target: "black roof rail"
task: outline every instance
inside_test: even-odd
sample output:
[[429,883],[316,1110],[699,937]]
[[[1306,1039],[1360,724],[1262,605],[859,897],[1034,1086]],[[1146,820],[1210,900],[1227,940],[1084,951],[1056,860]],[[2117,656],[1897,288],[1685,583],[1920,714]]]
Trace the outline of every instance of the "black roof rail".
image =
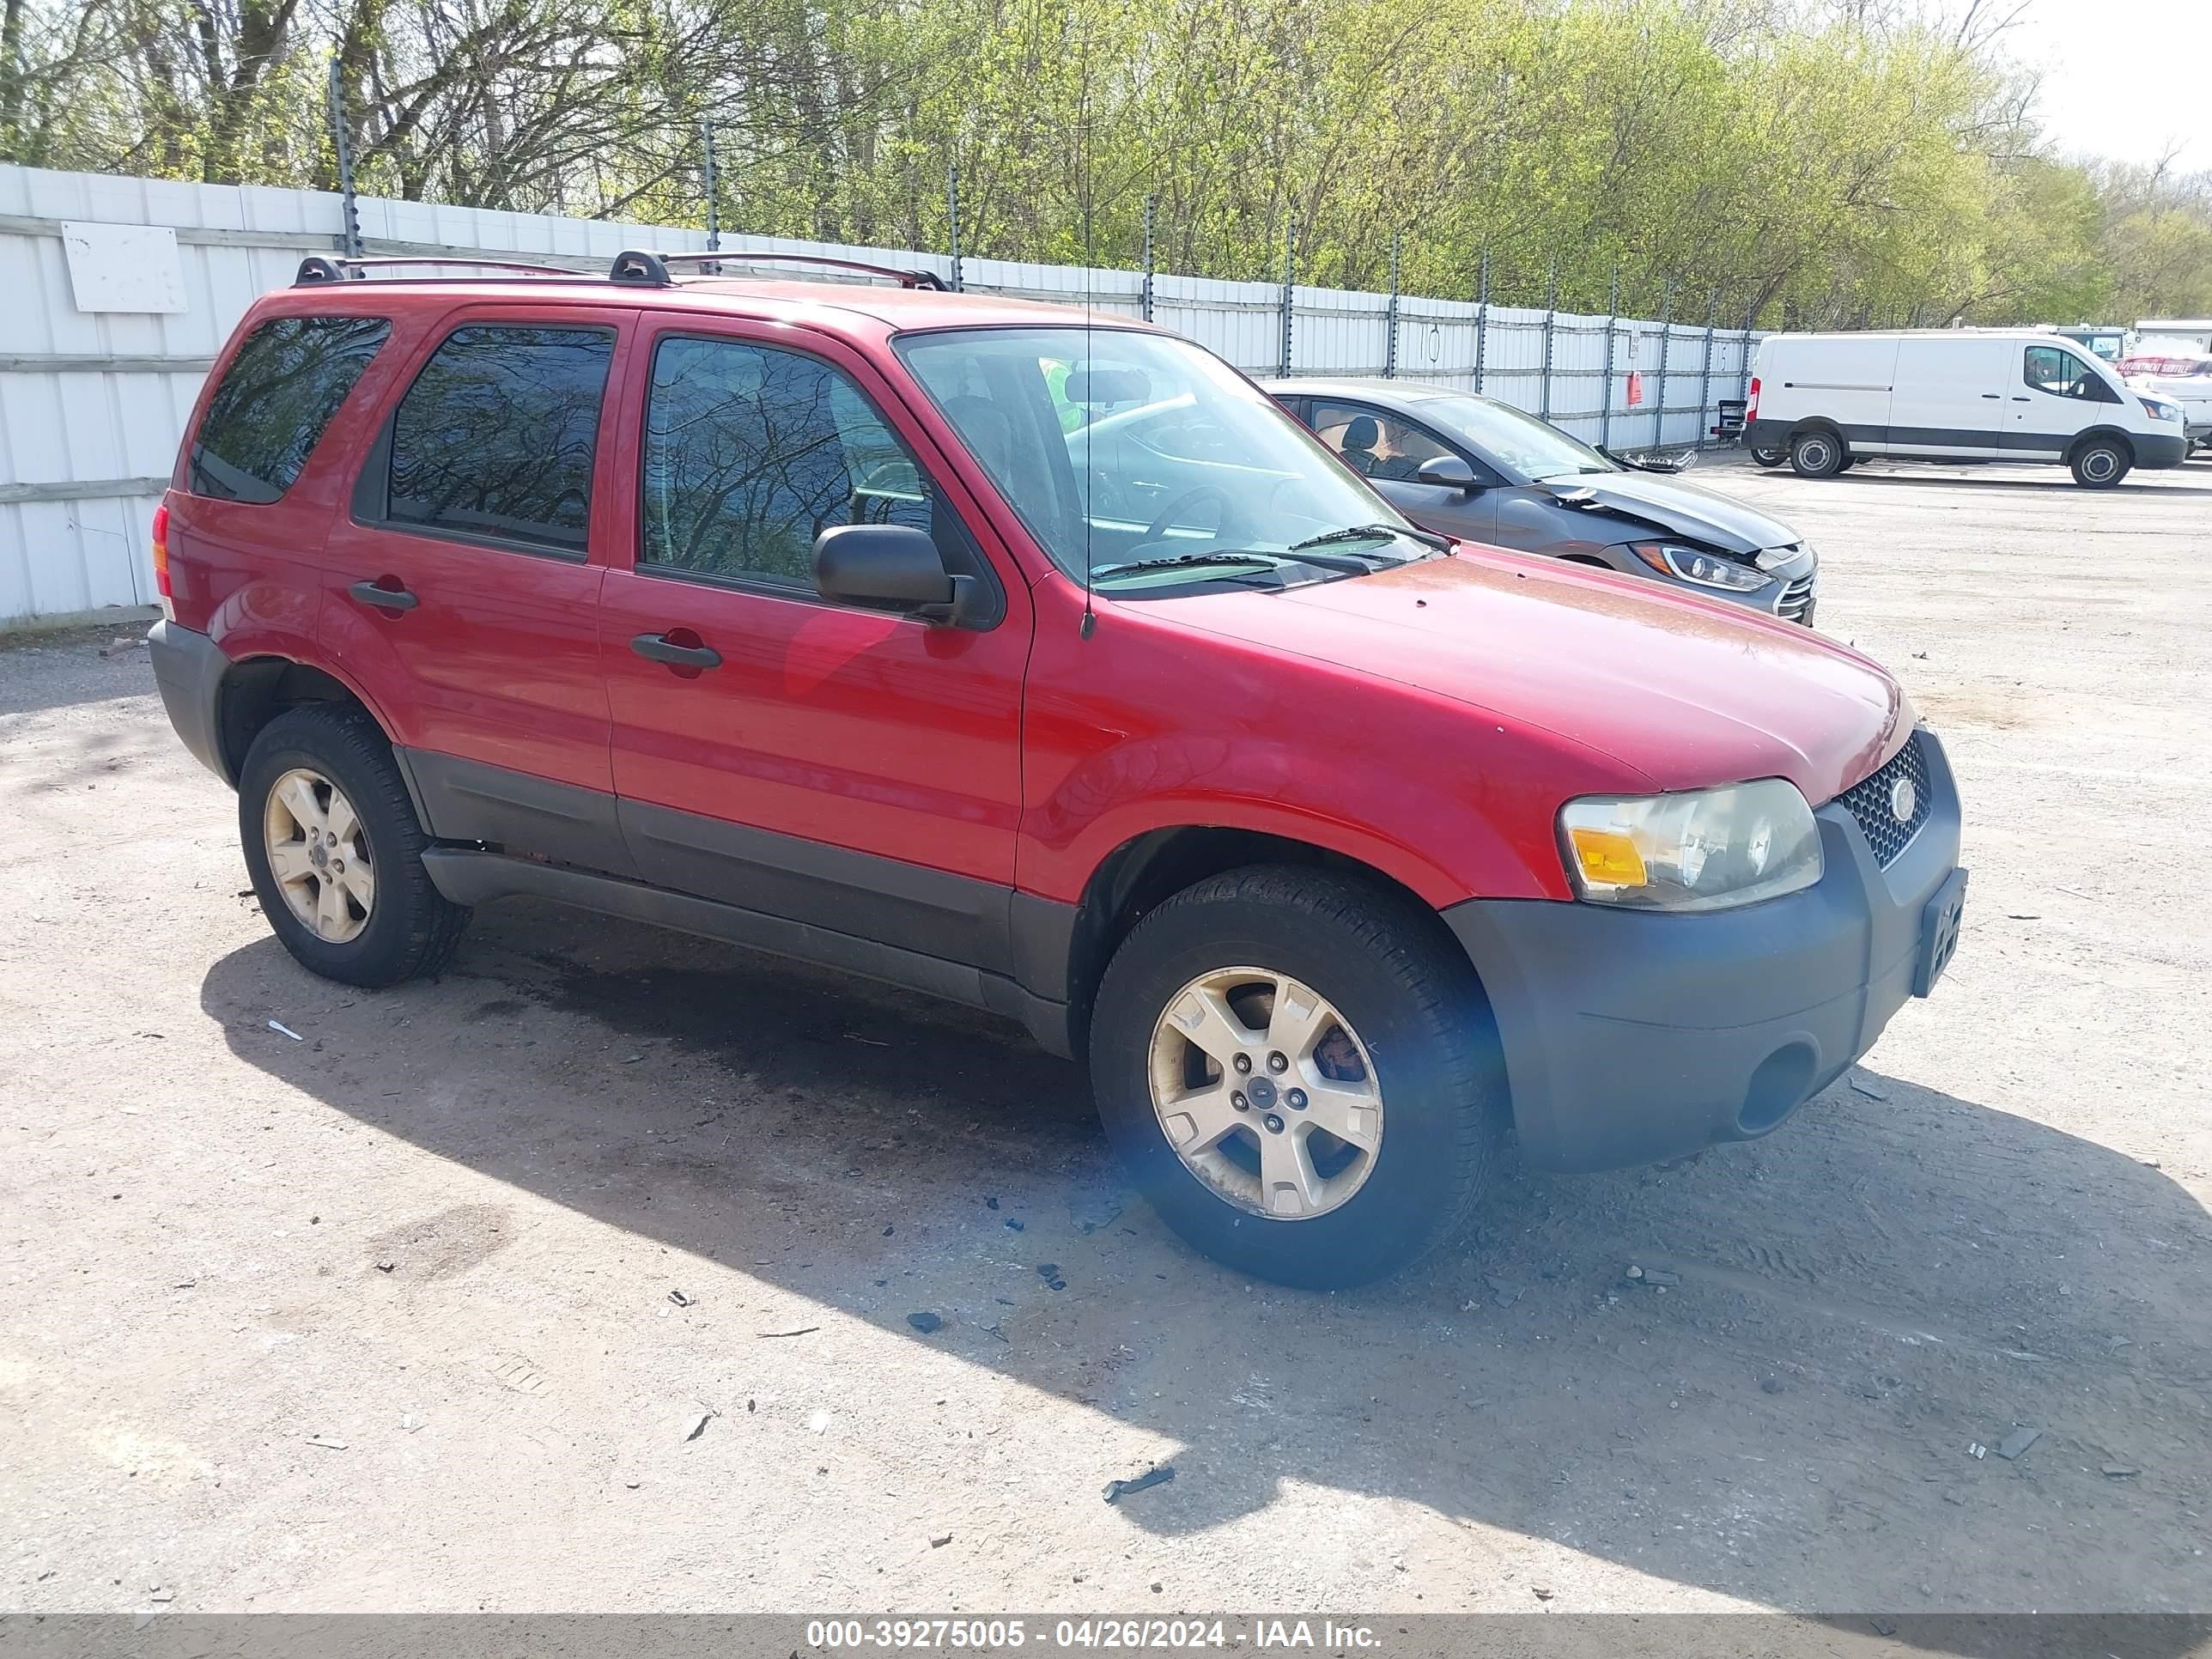
[[788,252],[696,252],[665,253],[630,249],[617,255],[609,273],[609,281],[631,285],[665,287],[673,283],[669,267],[672,264],[750,264],[770,262],[799,263],[867,274],[896,281],[903,288],[948,292],[948,285],[933,271],[898,268],[830,257]]
[[574,280],[584,279],[586,274],[569,268],[526,261],[443,255],[333,258],[312,254],[301,260],[295,278],[295,286],[315,285],[364,279],[371,270],[399,266],[457,266],[488,271],[521,272]]

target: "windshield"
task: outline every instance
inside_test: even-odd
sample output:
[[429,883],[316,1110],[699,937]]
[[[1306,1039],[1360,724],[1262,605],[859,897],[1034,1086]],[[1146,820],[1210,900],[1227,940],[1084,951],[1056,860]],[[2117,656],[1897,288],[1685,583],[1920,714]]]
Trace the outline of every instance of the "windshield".
[[965,330],[903,336],[894,343],[902,361],[1054,562],[1079,581],[1087,568],[1099,590],[1132,592],[1201,582],[1267,586],[1340,576],[1425,554],[1406,520],[1346,473],[1304,428],[1216,357],[1181,338],[1121,330],[1049,327]]
[[1421,412],[1482,453],[1484,459],[1534,480],[1563,476],[1614,472],[1623,470],[1595,450],[1540,419],[1505,404],[1474,396],[1456,396],[1423,401]]

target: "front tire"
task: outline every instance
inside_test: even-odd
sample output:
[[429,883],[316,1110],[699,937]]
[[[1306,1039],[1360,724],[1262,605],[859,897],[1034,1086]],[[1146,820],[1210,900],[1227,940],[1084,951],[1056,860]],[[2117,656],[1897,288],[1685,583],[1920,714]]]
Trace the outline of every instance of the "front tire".
[[1452,1237],[1469,1216],[1488,1168],[1502,1087],[1487,1008],[1470,969],[1425,914],[1389,890],[1320,870],[1256,866],[1203,880],[1154,908],[1116,951],[1098,991],[1089,1042],[1093,1086],[1105,1127],[1133,1182],[1172,1229],[1198,1249],[1243,1273],[1313,1290],[1355,1285],[1408,1265]]
[[301,964],[322,977],[376,988],[438,970],[455,949],[471,913],[438,893],[421,860],[426,838],[388,744],[366,712],[340,705],[311,704],[281,714],[258,733],[247,754],[240,779],[240,824],[245,858],[261,908],[281,942]]
[[1843,442],[1836,434],[1821,428],[1800,432],[1790,441],[1790,460],[1794,471],[1804,477],[1830,477],[1840,471],[1847,458]]
[[2100,489],[2113,487],[2122,481],[2132,467],[2132,455],[2124,444],[2116,439],[2095,439],[2080,447],[2070,458],[2070,469],[2075,483],[2083,488]]

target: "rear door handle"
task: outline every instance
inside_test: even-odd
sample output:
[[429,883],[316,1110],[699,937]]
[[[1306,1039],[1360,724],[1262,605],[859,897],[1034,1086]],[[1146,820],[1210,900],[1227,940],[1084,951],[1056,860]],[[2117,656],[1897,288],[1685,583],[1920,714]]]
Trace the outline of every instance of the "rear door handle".
[[1989,393],[1981,394],[1982,398],[1987,400],[1998,400],[2001,394]]
[[419,604],[418,598],[403,586],[386,586],[374,580],[362,580],[352,584],[349,591],[353,599],[368,605],[392,611],[404,611],[416,608]]
[[672,665],[702,670],[718,668],[723,661],[720,653],[706,646],[690,647],[672,641],[661,635],[641,634],[633,637],[630,648],[641,657]]

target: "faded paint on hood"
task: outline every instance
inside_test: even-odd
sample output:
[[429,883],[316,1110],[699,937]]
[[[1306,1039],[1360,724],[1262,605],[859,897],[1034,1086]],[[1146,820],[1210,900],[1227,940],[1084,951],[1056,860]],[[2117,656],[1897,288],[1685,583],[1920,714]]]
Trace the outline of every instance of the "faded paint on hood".
[[1914,712],[1900,685],[1877,664],[1809,630],[1612,574],[1491,550],[1464,547],[1457,553],[1366,575],[1273,592],[1217,592],[1152,602],[1183,624],[1419,688],[1576,741],[1642,771],[1661,789],[1683,789],[1767,776],[1786,776],[1819,805],[1875,770],[1910,735]]

